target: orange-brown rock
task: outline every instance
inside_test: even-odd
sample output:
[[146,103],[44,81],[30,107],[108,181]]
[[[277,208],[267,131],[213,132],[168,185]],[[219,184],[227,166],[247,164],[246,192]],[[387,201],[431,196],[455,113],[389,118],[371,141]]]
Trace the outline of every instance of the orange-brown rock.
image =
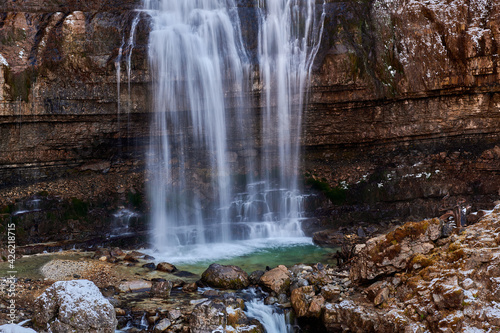
[[261,276],[260,280],[260,284],[266,289],[275,292],[276,294],[280,294],[287,293],[291,281],[290,278],[290,273],[287,268],[283,265],[279,265],[279,266],[273,269],[266,272]]

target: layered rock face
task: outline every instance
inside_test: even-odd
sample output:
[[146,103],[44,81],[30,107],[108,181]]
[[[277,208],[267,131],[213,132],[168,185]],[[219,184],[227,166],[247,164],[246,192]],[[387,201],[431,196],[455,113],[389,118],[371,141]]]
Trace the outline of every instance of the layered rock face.
[[323,178],[328,182],[347,190],[344,196],[350,205],[349,216],[362,219],[409,216],[427,217],[437,215],[441,199],[447,194],[452,201],[463,195],[472,202],[490,201],[485,196],[497,197],[500,186],[498,174],[499,156],[493,151],[498,151],[500,115],[498,88],[498,43],[500,6],[490,1],[392,1],[378,0],[365,5],[360,2],[333,2],[328,4],[329,12],[323,44],[324,48],[318,60],[318,70],[313,78],[309,106],[305,114],[305,130],[306,168],[316,180]]
[[[144,82],[145,69],[144,50],[147,45],[146,26],[140,23],[136,30],[137,36],[131,63],[134,67],[128,88],[124,87],[118,92],[120,78],[116,70],[132,50],[124,50],[124,38],[129,36],[132,19],[141,14],[130,11],[139,4],[135,2],[105,3],[93,2],[89,4],[69,1],[61,5],[54,2],[40,4],[34,1],[23,1],[15,3],[7,2],[1,8],[11,11],[2,13],[0,27],[1,44],[0,83],[1,144],[0,151],[1,176],[4,184],[15,184],[24,180],[37,180],[64,175],[70,169],[98,161],[110,161],[130,145],[126,137],[140,140],[143,136],[145,116],[139,114],[147,111],[147,87],[143,85],[137,91],[135,81]],[[125,77],[125,69],[120,74]],[[136,121],[128,122],[129,117]]]
[[[304,116],[304,169],[312,179],[318,179],[340,189],[342,209],[330,216],[346,220],[392,218],[413,215],[417,217],[434,216],[441,204],[440,199],[447,194],[453,199],[464,196],[475,202],[488,202],[499,194],[500,136],[500,109],[498,52],[500,4],[484,0],[402,1],[377,0],[372,2],[356,1],[329,1],[325,4],[326,18],[322,45],[315,64],[308,104]],[[147,45],[151,22],[146,14],[133,10],[140,7],[140,1],[45,2],[27,1],[2,1],[0,20],[0,174],[5,188],[27,182],[82,177],[87,173],[110,172],[110,176],[118,174],[125,187],[141,186],[142,177],[127,177],[128,171],[141,170],[149,134],[150,86],[147,58]],[[254,2],[239,1],[240,13],[246,45],[252,50],[256,49],[255,14]],[[252,93],[254,107],[250,113],[259,114],[259,89]],[[58,191],[64,196],[74,196],[70,188]],[[116,181],[106,190],[116,191]],[[240,167],[235,167],[234,173],[246,172]],[[12,196],[28,195],[22,191]],[[254,87],[259,87],[257,74]]]

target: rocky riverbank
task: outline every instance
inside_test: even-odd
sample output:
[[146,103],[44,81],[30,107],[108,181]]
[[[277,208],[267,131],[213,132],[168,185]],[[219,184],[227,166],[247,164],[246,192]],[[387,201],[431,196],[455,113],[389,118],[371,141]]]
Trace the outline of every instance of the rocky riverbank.
[[[85,331],[106,332],[115,324],[125,332],[264,332],[264,326],[246,313],[249,303],[258,295],[266,305],[275,306],[275,311],[286,314],[306,332],[453,332],[492,332],[500,327],[500,205],[487,212],[474,225],[454,229],[450,222],[436,218],[419,222],[407,223],[355,246],[354,256],[340,268],[335,265],[335,261],[313,264],[303,263],[287,267],[282,265],[248,273],[236,266],[211,265],[201,276],[179,270],[172,264],[155,262],[154,258],[138,251],[124,252],[117,248],[103,249],[90,253],[73,252],[74,259],[54,259],[43,265],[40,271],[44,278],[19,279],[16,285],[18,292],[19,320],[32,319],[27,325],[41,331],[47,330],[50,324],[54,332],[61,332],[70,327],[81,331],[81,322],[72,322],[67,311],[57,310],[61,305],[47,305],[49,293],[54,300],[75,297],[86,298],[79,284],[95,286],[92,296],[98,298],[103,309],[114,308],[113,312],[105,311],[107,315],[95,314],[96,318],[106,318],[101,325]],[[5,299],[2,303],[1,321],[7,321]],[[86,281],[68,285],[58,281],[76,281]]]

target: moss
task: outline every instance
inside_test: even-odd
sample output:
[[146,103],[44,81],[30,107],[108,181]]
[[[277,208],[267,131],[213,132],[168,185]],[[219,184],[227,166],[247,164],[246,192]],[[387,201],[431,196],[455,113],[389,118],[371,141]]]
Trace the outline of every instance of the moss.
[[6,205],[1,207],[0,210],[0,214],[11,214],[13,211],[13,206],[12,204],[10,205]]
[[66,221],[71,219],[75,220],[79,220],[81,218],[86,218],[88,214],[89,208],[89,204],[77,198],[72,198],[69,202],[64,205],[63,210],[64,208],[64,213],[63,217]]
[[411,261],[412,266],[416,264],[423,268],[424,268],[428,267],[432,265],[436,262],[435,258],[434,258],[420,254],[418,254],[414,256]]
[[332,188],[326,181],[326,179],[318,180],[314,176],[306,179],[306,184],[312,187],[311,188],[320,192],[324,194],[333,204],[340,205],[345,203],[347,198],[347,190],[339,186]]
[[452,263],[460,260],[464,258],[465,254],[464,250],[463,249],[459,249],[447,254],[447,262]]
[[4,79],[6,83],[9,87],[8,92],[12,100],[21,100],[28,103],[32,84],[36,79],[37,75],[37,71],[32,68],[28,68],[21,72],[17,73],[13,72],[8,66],[4,72]]
[[139,192],[135,192],[135,193],[129,191],[127,194],[127,200],[130,205],[134,208],[136,209],[140,209],[143,205],[144,202],[143,197]]
[[24,228],[23,227],[19,227],[17,228],[16,229],[16,236],[17,236],[22,239],[24,239],[27,234]]
[[384,258],[391,260],[396,257],[400,253],[401,249],[400,243],[407,238],[412,239],[416,239],[427,231],[431,222],[429,221],[424,221],[420,222],[409,222],[404,225],[397,228],[393,231],[387,234],[384,240],[380,242],[370,250],[370,255],[373,261],[380,261]]
[[454,242],[455,243],[451,243],[448,248],[448,252],[450,253],[455,251],[461,248],[461,247],[460,243]]
[[7,46],[16,46],[17,43],[21,41],[25,41],[27,36],[26,31],[21,28],[13,28],[8,32],[4,33],[0,39],[0,44]]

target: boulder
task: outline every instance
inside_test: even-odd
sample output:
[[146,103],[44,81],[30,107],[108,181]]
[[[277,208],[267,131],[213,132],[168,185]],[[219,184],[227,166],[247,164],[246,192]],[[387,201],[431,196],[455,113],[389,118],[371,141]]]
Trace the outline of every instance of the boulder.
[[252,272],[249,277],[250,283],[253,285],[258,285],[260,279],[264,273],[265,272],[261,270],[257,270],[253,272]]
[[427,254],[435,247],[433,242],[440,238],[442,233],[442,223],[437,219],[433,219],[420,222],[409,222],[397,228],[388,234],[373,238],[367,241],[365,246],[359,246],[356,248],[357,252],[350,271],[350,279],[354,282],[372,281],[380,277],[404,270],[415,254]]
[[287,268],[283,265],[279,265],[279,266],[275,268],[264,273],[260,279],[260,284],[266,289],[274,292],[277,294],[281,294],[287,292],[291,284],[290,273]]
[[154,279],[152,282],[151,288],[150,292],[153,297],[159,297],[166,298],[170,296],[171,291],[173,284],[171,281],[167,281],[163,279]]
[[124,258],[125,261],[134,262],[138,262],[138,259],[144,259],[145,256],[147,256],[143,253],[136,251],[132,251],[128,253],[127,253]]
[[173,265],[169,263],[165,262],[162,262],[157,265],[156,270],[164,272],[171,273],[177,271],[177,268]]
[[131,281],[125,281],[119,284],[117,289],[121,292],[135,292],[146,291],[150,290],[152,286],[152,282],[151,281],[141,280],[135,280]]
[[154,326],[154,332],[163,332],[168,329],[171,325],[171,323],[169,319],[165,318],[161,320]]
[[185,284],[182,286],[182,290],[185,292],[194,292],[198,290],[198,286],[194,281],[193,283],[189,283]]
[[261,324],[256,319],[248,319],[238,301],[229,299],[224,301],[219,300],[205,301],[196,305],[191,314],[189,319],[190,333],[232,332],[249,333],[264,333],[265,331]]
[[211,264],[208,269],[204,271],[202,275],[201,280],[208,285],[215,288],[230,289],[242,289],[248,287],[250,283],[248,274],[239,267],[231,265],[227,265]]
[[297,317],[320,317],[322,308],[325,302],[325,300],[322,295],[316,296],[314,290],[314,286],[305,286],[293,290],[291,293],[291,304],[294,310]]
[[55,333],[62,332],[114,333],[117,323],[114,309],[109,301],[105,299],[97,287],[93,282],[86,280],[73,280],[71,281],[62,281],[56,282],[35,300],[34,309],[35,314],[33,319],[36,327],[43,331],[47,330]]

